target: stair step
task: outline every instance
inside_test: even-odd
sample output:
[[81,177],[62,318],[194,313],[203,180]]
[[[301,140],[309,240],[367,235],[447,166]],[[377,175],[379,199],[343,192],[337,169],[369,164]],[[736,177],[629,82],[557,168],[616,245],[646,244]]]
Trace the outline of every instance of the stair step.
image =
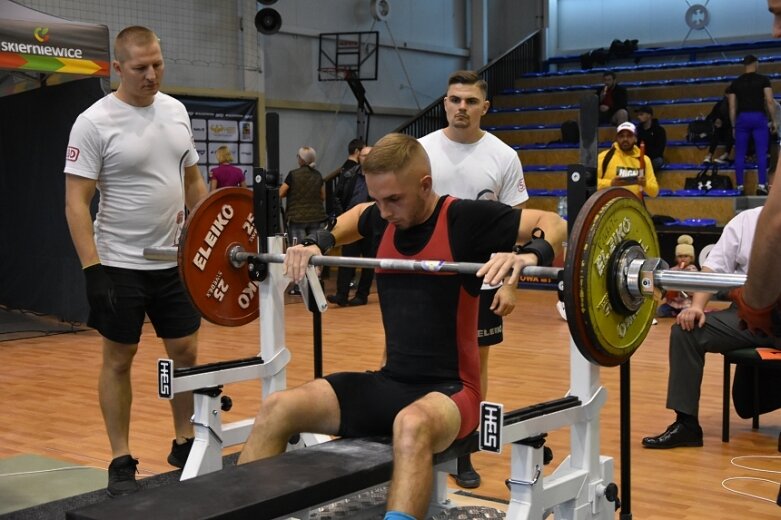
[[[619,83],[645,81],[663,79],[688,79],[701,77],[724,76],[737,76],[743,72],[744,68],[741,62],[741,58],[726,60],[712,60],[699,63],[674,63],[658,64],[648,67],[621,67],[614,69],[603,68],[586,71],[568,71],[558,74],[554,73],[547,75],[530,75],[520,78],[515,81],[516,88],[521,89],[579,85],[596,85],[602,83],[604,71],[611,70],[615,72]],[[781,56],[760,57],[760,73],[781,73]]]
[[[732,219],[738,206],[743,206],[737,201],[745,197],[645,197],[645,205],[651,215],[666,215],[681,221],[688,219],[715,219],[718,226],[723,226]],[[544,196],[540,197],[531,197],[525,207],[556,212],[559,197],[552,196]]]
[[[538,126],[533,128],[530,124],[528,128],[518,129],[512,129],[512,127],[502,127],[484,128],[494,134],[510,146],[549,143],[559,140],[561,137],[560,125],[556,124],[550,124],[541,128]],[[688,119],[683,122],[670,123],[669,121],[682,121],[680,120],[664,120],[659,122],[664,128],[666,132],[668,140],[685,140],[688,126]],[[599,142],[611,141],[615,136],[615,128],[604,126],[599,128]]]
[[[700,80],[677,84],[652,85],[636,87],[622,83],[628,90],[628,103],[630,107],[642,101],[671,100],[686,97],[711,97],[720,98],[735,76],[730,77],[704,78]],[[513,94],[504,94],[495,96],[494,102],[497,107],[535,107],[549,105],[579,103],[583,96],[596,93],[601,84],[580,87],[572,87],[567,90],[536,92],[520,92]]]
[[[517,150],[523,164],[536,165],[567,164],[576,163],[580,160],[580,151],[577,145],[566,145],[556,144],[551,146],[539,145],[524,145]],[[705,147],[697,146],[679,141],[668,141],[664,156],[668,163],[679,163],[696,165],[701,163],[707,151]],[[600,152],[610,147],[611,142],[602,142],[599,146]]]
[[[566,165],[559,165],[561,169],[549,171],[539,171],[524,165],[524,172],[525,184],[530,191],[530,195],[536,191],[566,190],[567,184]],[[689,169],[664,169],[656,173],[657,181],[661,190],[673,192],[684,189],[686,179],[695,177],[700,167]],[[752,168],[744,171],[744,178],[746,193],[755,193],[757,183],[756,170]],[[720,169],[718,173],[730,177],[734,187],[736,185],[734,169]]]

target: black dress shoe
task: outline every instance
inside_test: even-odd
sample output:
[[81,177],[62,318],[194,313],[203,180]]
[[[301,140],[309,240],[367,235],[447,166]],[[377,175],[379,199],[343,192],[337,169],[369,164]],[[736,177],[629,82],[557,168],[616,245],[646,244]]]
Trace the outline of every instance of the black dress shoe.
[[346,297],[342,297],[338,295],[328,295],[326,298],[329,303],[335,304],[341,307],[347,306],[348,302]]
[[348,305],[351,306],[357,306],[366,305],[367,303],[367,298],[358,296],[355,297],[349,300]]
[[703,434],[702,429],[698,424],[695,428],[688,426],[681,422],[676,421],[667,428],[665,432],[655,437],[645,437],[642,441],[642,445],[647,448],[656,449],[667,449],[679,447],[699,447],[703,446]]

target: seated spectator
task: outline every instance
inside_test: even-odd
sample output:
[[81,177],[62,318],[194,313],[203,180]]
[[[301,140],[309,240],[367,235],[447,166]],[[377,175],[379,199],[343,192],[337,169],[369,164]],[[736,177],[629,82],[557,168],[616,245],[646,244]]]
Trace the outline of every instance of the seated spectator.
[[650,158],[656,174],[663,168],[665,161],[663,157],[667,141],[666,130],[659,123],[658,119],[653,118],[653,108],[649,106],[644,106],[636,109],[635,111],[639,124],[637,127],[637,141],[645,145],[645,154]]
[[613,71],[608,71],[603,74],[604,86],[599,88],[596,93],[599,97],[599,123],[618,125],[629,120],[629,114],[627,108],[628,98],[627,89],[618,84],[616,80],[616,75]]
[[[667,291],[664,296],[664,302],[657,308],[657,317],[675,317],[683,310],[690,307],[692,303],[692,299],[690,295],[683,291]],[[695,271],[699,271],[694,264],[695,256],[695,251],[693,245],[693,238],[689,235],[683,234],[678,239],[678,243],[675,249],[676,257],[676,263],[670,270]]]
[[[666,407],[675,412],[675,421],[661,434],[644,438],[641,443],[645,448],[662,449],[681,447],[701,447],[703,443],[703,431],[698,420],[700,390],[704,369],[706,353],[725,353],[742,348],[774,345],[774,338],[756,336],[741,327],[736,306],[732,304],[728,309],[705,313],[705,308],[713,294],[706,292],[693,292],[692,305],[678,314],[671,331],[669,343],[669,374]],[[728,222],[716,244],[702,265],[702,272],[731,273],[746,274],[757,222],[762,207],[757,207],[740,213]]]
[[733,127],[729,115],[729,106],[726,89],[725,94],[723,98],[714,104],[706,119],[712,123],[714,130],[711,136],[708,154],[703,161],[703,163],[709,163],[713,160],[713,156],[718,146],[724,145],[724,153],[714,160],[718,164],[727,164],[729,161],[729,156],[735,142],[733,132]]
[[610,149],[602,152],[598,155],[597,180],[597,190],[615,186],[623,187],[634,193],[639,197],[646,195],[654,197],[658,195],[659,189],[651,159],[647,156],[641,156],[640,150],[637,145],[636,128],[632,122],[626,122],[619,125],[616,130],[616,139]]

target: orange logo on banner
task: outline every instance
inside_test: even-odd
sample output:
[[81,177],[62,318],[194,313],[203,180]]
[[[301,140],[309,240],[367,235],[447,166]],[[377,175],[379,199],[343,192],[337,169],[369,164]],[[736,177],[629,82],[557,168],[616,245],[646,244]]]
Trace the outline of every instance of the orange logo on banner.
[[44,43],[48,41],[49,37],[48,33],[49,29],[48,28],[36,27],[34,34],[35,39],[40,43]]

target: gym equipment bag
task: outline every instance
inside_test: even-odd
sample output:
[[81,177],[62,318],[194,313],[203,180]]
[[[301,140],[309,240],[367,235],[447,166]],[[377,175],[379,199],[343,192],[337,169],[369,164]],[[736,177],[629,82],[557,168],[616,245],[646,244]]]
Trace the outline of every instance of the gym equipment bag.
[[714,133],[713,122],[703,119],[695,119],[688,124],[686,138],[687,141],[694,144],[708,145],[709,144]]
[[561,125],[561,143],[570,143],[579,144],[580,140],[580,136],[578,122],[573,120],[566,120]]
[[718,174],[718,167],[716,163],[708,163],[699,171],[695,177],[685,179],[684,189],[689,190],[698,190],[706,192],[713,190],[731,190],[733,187],[731,178],[725,175]]

